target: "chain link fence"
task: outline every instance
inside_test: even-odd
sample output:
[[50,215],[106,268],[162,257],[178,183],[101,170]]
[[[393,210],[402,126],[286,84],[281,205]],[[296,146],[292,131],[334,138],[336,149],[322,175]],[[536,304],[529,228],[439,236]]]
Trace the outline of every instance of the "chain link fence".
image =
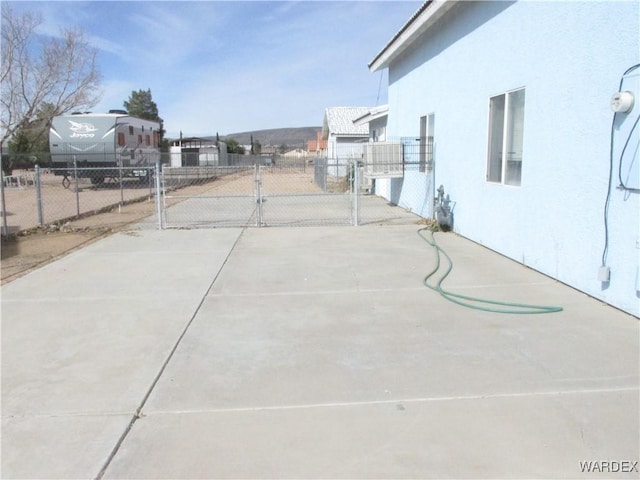
[[37,165],[32,170],[12,169],[10,176],[2,174],[1,191],[1,200],[2,234],[5,236],[48,225],[61,223],[84,216],[110,210],[136,201],[149,201],[154,198],[156,190],[155,181],[155,167],[145,166],[122,168],[42,168]]
[[267,162],[260,161],[251,166],[218,167],[164,168],[162,172],[162,228],[186,228],[290,226],[359,225],[370,223],[416,223],[419,218],[385,198],[375,194],[375,181],[365,176],[366,166],[362,161],[320,158],[292,160],[277,158]]
[[[352,224],[354,220],[351,194],[353,186],[348,184],[346,176],[336,177],[328,173],[326,159],[289,159],[264,157],[250,165],[217,167],[164,168],[162,172],[163,198],[163,216],[162,223],[165,228],[187,228],[237,226],[268,226],[289,225],[294,226],[332,224]],[[192,193],[195,186],[199,187],[197,193]],[[324,170],[322,176],[318,173],[320,169]],[[192,188],[185,189],[185,184]]]
[[2,173],[2,235],[9,235],[38,227],[65,222],[139,201],[155,202],[156,226],[163,228],[198,228],[252,226],[360,225],[374,223],[414,223],[433,214],[434,187],[432,158],[423,159],[424,147],[406,141],[398,146],[376,146],[364,151],[362,159],[295,158],[273,156],[229,155],[224,165],[199,162],[198,166],[171,166],[171,158],[167,154],[154,166],[92,168],[78,165],[52,168],[13,169]]
[[368,189],[376,195],[386,199],[392,204],[415,214],[424,219],[435,219],[435,200],[437,195],[435,151],[432,137],[417,138],[411,137],[401,137],[386,142],[366,144],[363,152],[364,178]]

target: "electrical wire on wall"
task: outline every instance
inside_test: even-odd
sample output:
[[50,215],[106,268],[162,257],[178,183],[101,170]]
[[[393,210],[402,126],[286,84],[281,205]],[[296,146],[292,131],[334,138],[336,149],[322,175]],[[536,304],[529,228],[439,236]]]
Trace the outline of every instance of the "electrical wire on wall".
[[[623,148],[620,155],[618,172],[618,176],[620,184],[618,188],[627,191],[636,193],[640,193],[640,188],[633,188],[626,185],[625,181],[622,176],[622,170],[623,158],[632,136],[634,131],[638,125],[640,118],[640,113],[636,119],[626,140]],[[633,163],[637,157],[638,151],[638,146],[636,146],[636,153],[632,156],[633,160],[629,168],[630,171],[632,169]]]
[[375,106],[377,107],[379,103],[380,95],[382,86],[383,74],[384,70],[383,68],[380,72],[380,77],[379,84],[376,101]]
[[[608,188],[604,208],[604,218],[605,240],[602,256],[602,261],[601,265],[605,267],[608,251],[609,239],[608,213],[612,189],[612,185],[614,166],[614,136],[616,119],[619,113],[615,112],[612,119],[610,137],[610,150],[609,159],[610,163],[609,168]],[[640,189],[627,187],[622,178],[622,161],[628,145],[637,126],[640,115],[636,119],[628,135],[620,155],[619,160],[618,176],[620,183],[619,188],[630,193],[640,193]],[[618,91],[622,90],[624,79],[625,76],[637,69],[640,68],[640,64],[636,64],[625,71],[620,79]]]

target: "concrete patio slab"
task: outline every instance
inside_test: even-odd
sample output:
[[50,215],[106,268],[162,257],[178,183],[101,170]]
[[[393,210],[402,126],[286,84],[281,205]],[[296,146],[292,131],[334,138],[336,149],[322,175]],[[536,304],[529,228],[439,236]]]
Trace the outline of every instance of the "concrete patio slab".
[[[606,416],[594,415],[593,410],[608,412],[635,409],[638,398],[633,392],[611,393],[578,392],[559,394],[533,394],[518,396],[392,399],[367,402],[283,406],[270,409],[226,409],[211,411],[151,413],[136,425],[127,446],[115,460],[105,478],[439,478],[576,478],[582,475],[580,462],[605,454],[609,458],[634,458],[633,445],[636,440],[625,415]],[[625,473],[619,478],[634,478],[635,473]]]
[[2,478],[90,478],[95,476],[131,420],[176,342],[184,330],[241,232],[237,229],[219,232],[203,231],[192,232],[187,238],[179,232],[140,231],[118,234],[103,240],[2,287]]
[[[151,231],[139,230],[112,236],[2,287],[2,478],[592,478],[583,462],[617,462],[630,470],[640,451],[640,325],[638,320],[454,234],[437,234],[438,243],[453,257],[454,269],[444,286],[456,292],[506,301],[563,306],[562,312],[542,315],[502,314],[460,307],[422,285],[435,263],[435,253],[416,233],[418,225],[372,226]],[[617,478],[639,478],[636,470],[615,473]]]

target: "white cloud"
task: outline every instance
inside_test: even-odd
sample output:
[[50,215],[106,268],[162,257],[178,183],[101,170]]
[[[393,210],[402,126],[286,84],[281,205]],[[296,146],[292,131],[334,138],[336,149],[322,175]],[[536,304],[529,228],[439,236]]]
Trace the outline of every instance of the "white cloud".
[[[320,125],[325,107],[344,105],[373,106],[379,94],[380,76],[368,71],[367,64],[419,7],[420,1],[390,4],[377,1],[287,1],[259,1],[171,1],[9,2],[40,11],[45,19],[42,32],[54,36],[62,28],[82,27],[92,45],[99,49],[98,63],[104,78],[104,95],[95,112],[119,108],[134,90],[150,89],[169,135],[176,136],[181,129],[187,135],[215,135],[256,129]],[[378,101],[386,101],[386,82]]]
[[112,109],[124,109],[123,102],[129,99],[132,91],[141,89],[136,85],[130,81],[122,80],[110,80],[102,84],[103,95],[98,105],[95,106],[93,110],[96,112],[106,112]]

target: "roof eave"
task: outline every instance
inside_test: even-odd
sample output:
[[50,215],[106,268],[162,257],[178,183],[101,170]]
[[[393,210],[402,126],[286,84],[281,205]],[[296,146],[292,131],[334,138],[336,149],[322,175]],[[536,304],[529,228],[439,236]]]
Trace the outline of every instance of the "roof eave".
[[414,15],[377,55],[368,65],[370,71],[375,72],[388,67],[392,60],[396,58],[403,52],[421,35],[435,24],[447,11],[451,9],[458,0],[427,0]]
[[377,119],[389,116],[388,115],[388,106],[384,106],[386,107],[377,110],[373,110],[362,116],[354,120],[353,121],[354,125],[358,126],[362,126],[367,124]]
[[367,131],[368,132],[358,133],[347,133],[335,132],[331,132],[334,136],[339,137],[360,138],[368,138],[369,132]]

